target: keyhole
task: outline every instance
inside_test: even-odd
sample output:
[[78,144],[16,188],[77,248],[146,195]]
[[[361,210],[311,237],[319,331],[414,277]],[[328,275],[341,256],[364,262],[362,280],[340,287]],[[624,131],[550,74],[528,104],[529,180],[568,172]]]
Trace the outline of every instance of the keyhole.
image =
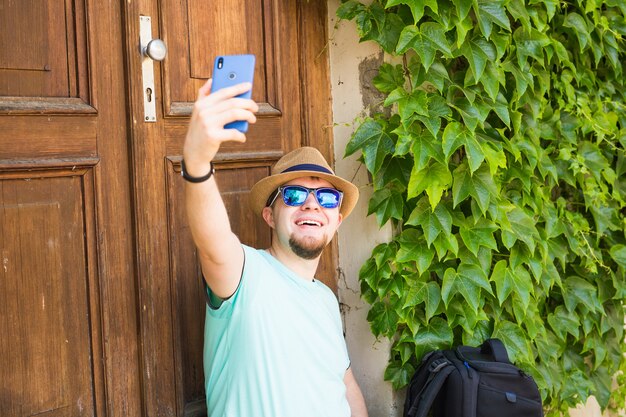
[[151,88],[147,88],[146,90],[147,100],[149,102],[153,101],[152,100],[152,90]]

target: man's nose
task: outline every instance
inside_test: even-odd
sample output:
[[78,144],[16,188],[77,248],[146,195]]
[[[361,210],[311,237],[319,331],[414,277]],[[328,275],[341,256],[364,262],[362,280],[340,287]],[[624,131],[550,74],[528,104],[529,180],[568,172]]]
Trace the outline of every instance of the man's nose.
[[315,209],[319,210],[321,208],[314,193],[315,192],[309,192],[309,193],[305,201],[302,206],[303,209]]

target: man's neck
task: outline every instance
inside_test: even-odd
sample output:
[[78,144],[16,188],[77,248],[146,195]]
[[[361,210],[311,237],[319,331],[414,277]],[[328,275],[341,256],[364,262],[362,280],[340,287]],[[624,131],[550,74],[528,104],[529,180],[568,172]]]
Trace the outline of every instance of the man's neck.
[[319,263],[320,257],[310,260],[302,258],[295,254],[292,250],[283,248],[279,245],[274,244],[266,250],[276,259],[304,280],[309,281],[313,281]]

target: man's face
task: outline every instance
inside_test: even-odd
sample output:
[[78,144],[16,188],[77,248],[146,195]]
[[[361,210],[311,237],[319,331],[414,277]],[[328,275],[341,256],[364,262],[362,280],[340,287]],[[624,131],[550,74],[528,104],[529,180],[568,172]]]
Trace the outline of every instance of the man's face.
[[[342,216],[339,211],[339,207],[331,209],[321,207],[313,193],[310,193],[303,205],[296,207],[286,205],[279,194],[272,207],[266,207],[263,211],[263,216],[269,226],[273,228],[281,245],[289,248],[297,255],[305,259],[315,259],[320,255],[324,247],[330,242],[342,220]],[[316,177],[303,177],[288,182],[282,185],[298,185],[310,188],[320,188],[325,187],[334,188],[329,182]]]

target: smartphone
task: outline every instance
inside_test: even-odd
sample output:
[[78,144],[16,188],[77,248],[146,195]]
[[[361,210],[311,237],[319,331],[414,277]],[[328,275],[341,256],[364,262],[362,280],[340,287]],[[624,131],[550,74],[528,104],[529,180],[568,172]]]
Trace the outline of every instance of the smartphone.
[[[247,55],[224,55],[216,57],[214,62],[212,87],[210,92],[214,92],[220,89],[245,82],[253,82],[254,75],[255,59],[254,55],[249,54]],[[225,129],[233,128],[245,133],[248,129],[248,122],[243,120],[229,123],[224,126]],[[237,97],[251,98],[252,88],[246,92]]]

